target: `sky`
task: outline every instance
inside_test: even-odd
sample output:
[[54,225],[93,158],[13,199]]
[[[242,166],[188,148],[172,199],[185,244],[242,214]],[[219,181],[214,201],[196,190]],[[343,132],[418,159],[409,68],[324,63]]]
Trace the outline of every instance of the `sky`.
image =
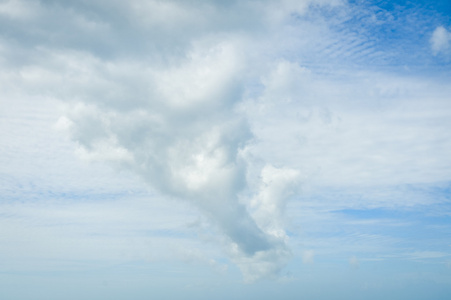
[[282,0],[203,1],[199,0],[108,0],[0,0],[0,298],[5,300],[144,299],[448,299],[451,292],[451,7],[450,1]]

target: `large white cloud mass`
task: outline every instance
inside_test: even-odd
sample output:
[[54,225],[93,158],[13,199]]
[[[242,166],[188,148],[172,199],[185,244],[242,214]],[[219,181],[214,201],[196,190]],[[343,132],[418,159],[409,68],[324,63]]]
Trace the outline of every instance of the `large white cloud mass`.
[[[115,168],[128,170],[138,175],[154,189],[168,196],[186,200],[204,213],[226,238],[227,251],[249,281],[276,274],[286,263],[291,255],[286,243],[287,239],[282,220],[286,200],[295,193],[299,180],[298,171],[265,163],[252,164],[252,153],[246,150],[254,138],[246,113],[239,105],[260,90],[260,73],[271,69],[279,48],[284,49],[285,45],[276,46],[280,31],[294,14],[303,14],[311,3],[307,1],[235,1],[225,3],[221,1],[134,1],[130,2],[112,1],[36,1],[27,4],[21,1],[10,1],[2,4],[2,13],[15,22],[12,29],[20,33],[18,43],[28,43],[31,47],[18,54],[2,47],[9,64],[19,64],[20,72],[14,83],[18,88],[56,98],[64,102],[66,114],[58,120],[58,127],[67,131],[79,146],[77,151],[83,158],[111,163]],[[329,5],[328,1],[317,1],[321,5]],[[32,61],[25,63],[23,56]]]
[[[368,27],[391,22],[392,18],[379,10],[355,11],[352,16],[346,3],[338,0],[272,1],[107,1],[101,0],[79,1],[31,1],[11,0],[0,3],[3,33],[0,37],[0,83],[4,97],[20,97],[34,100],[55,99],[63,106],[63,114],[56,124],[78,144],[77,153],[84,159],[104,162],[119,170],[126,170],[138,176],[161,195],[185,201],[203,213],[224,237],[224,250],[238,266],[248,281],[276,275],[290,259],[291,253],[284,215],[287,200],[300,193],[302,182],[310,180],[319,186],[328,188],[436,182],[449,178],[449,161],[440,158],[447,157],[450,145],[448,132],[442,129],[449,127],[449,106],[444,96],[448,90],[440,83],[344,66],[344,62],[385,62],[392,58],[377,50],[369,36],[372,28],[344,26],[355,18]],[[449,32],[440,27],[432,34],[431,47],[435,54],[449,49]],[[438,87],[429,97],[427,106],[422,97],[431,86]],[[363,205],[343,199],[331,206]],[[305,260],[313,262],[312,250]],[[381,197],[369,206],[379,201],[392,201]]]

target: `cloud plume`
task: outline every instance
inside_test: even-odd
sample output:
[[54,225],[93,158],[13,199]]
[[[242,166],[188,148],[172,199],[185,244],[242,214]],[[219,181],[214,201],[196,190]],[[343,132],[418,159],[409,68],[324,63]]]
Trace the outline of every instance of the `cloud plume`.
[[[252,162],[247,155],[247,147],[254,137],[245,113],[238,108],[260,78],[253,76],[253,70],[266,67],[256,64],[249,51],[257,39],[228,27],[231,23],[216,22],[212,19],[203,19],[208,12],[215,14],[218,9],[228,12],[232,7],[219,8],[216,3],[200,6],[193,12],[184,10],[182,3],[170,2],[164,4],[151,2],[156,8],[182,15],[174,20],[175,29],[170,30],[168,21],[157,18],[149,29],[160,26],[170,35],[155,47],[168,47],[168,51],[155,49],[149,55],[139,56],[143,61],[124,59],[106,60],[90,51],[63,52],[50,58],[63,74],[61,82],[70,82],[69,86],[58,91],[67,104],[67,113],[59,121],[59,126],[65,128],[79,145],[78,153],[86,159],[104,161],[119,169],[125,169],[137,174],[146,182],[162,194],[187,201],[203,212],[225,237],[230,258],[240,267],[246,280],[251,281],[277,274],[287,262],[291,254],[286,243],[288,238],[281,220],[287,199],[295,193],[299,177],[297,171],[264,163],[261,167],[251,166]],[[294,5],[287,2],[274,14],[269,12],[271,5],[247,8],[252,15],[264,8],[263,18],[270,18],[273,25],[288,11],[305,10],[305,5]],[[193,14],[199,14],[199,9],[203,10],[199,22],[211,22],[207,25],[196,28],[186,36],[180,36],[177,28],[187,22],[194,27]],[[248,181],[250,167],[257,170],[257,176],[262,181],[251,188]],[[255,24],[248,24],[238,17],[242,27],[252,33],[263,30],[254,28]],[[206,29],[216,26],[214,35]],[[53,83],[60,79],[50,78]],[[242,197],[244,191],[250,196]],[[135,4],[144,4],[135,0]],[[252,5],[246,2],[240,5]]]

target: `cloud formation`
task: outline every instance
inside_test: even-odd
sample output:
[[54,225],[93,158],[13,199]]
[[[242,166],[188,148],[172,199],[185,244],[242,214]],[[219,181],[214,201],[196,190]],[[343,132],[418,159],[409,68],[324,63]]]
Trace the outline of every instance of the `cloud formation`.
[[451,52],[451,32],[450,32],[445,28],[442,26],[440,26],[436,28],[432,34],[430,41],[431,47],[432,50],[434,55],[442,54],[445,55],[449,55]]
[[[230,240],[232,246],[237,245],[235,255],[249,259],[257,257],[260,263],[262,254],[284,246],[283,240],[262,230],[248,213],[244,204],[239,202],[238,195],[246,186],[246,162],[241,154],[252,136],[245,119],[234,111],[234,104],[241,99],[242,84],[240,80],[240,57],[233,45],[223,42],[198,48],[194,47],[182,63],[156,71],[150,71],[146,80],[151,89],[145,93],[145,99],[135,99],[132,94],[125,103],[107,102],[103,99],[78,102],[67,116],[65,121],[73,137],[80,145],[80,153],[88,158],[105,160],[120,168],[125,168],[139,175],[153,187],[167,195],[189,201],[207,215]],[[251,276],[271,274],[275,268],[265,268],[253,271]],[[270,262],[279,265],[272,256]]]
[[[25,77],[41,88],[48,84],[65,86],[57,89],[61,99],[68,103],[67,114],[59,120],[59,126],[67,130],[79,145],[78,153],[84,158],[105,161],[120,169],[126,169],[140,176],[151,186],[163,194],[188,201],[206,215],[226,237],[227,248],[231,258],[241,269],[246,280],[251,281],[278,273],[290,257],[282,216],[287,199],[298,191],[299,171],[265,164],[260,167],[251,166],[245,151],[254,138],[246,115],[238,106],[252,90],[248,87],[260,80],[253,72],[266,67],[252,56],[263,55],[252,45],[264,41],[257,35],[264,34],[271,38],[273,28],[285,23],[290,14],[305,12],[309,2],[256,3],[250,2],[223,4],[211,2],[188,6],[182,2],[147,2],[135,1],[125,7],[118,3],[99,6],[97,2],[88,5],[96,13],[92,15],[78,14],[81,8],[76,5],[69,8],[58,4],[50,9],[78,15],[76,19],[94,26],[93,30],[106,31],[127,43],[126,35],[139,29],[144,31],[149,44],[143,45],[141,41],[134,41],[149,52],[130,59],[129,53],[135,50],[123,45],[110,51],[121,51],[122,46],[124,53],[114,53],[120,58],[108,59],[98,53],[98,49],[85,48],[72,51],[50,51],[47,44],[42,50],[55,67],[55,70],[39,69],[40,74],[48,74],[48,78],[37,78],[33,75],[36,70],[32,68]],[[125,34],[108,24],[113,18],[126,18]],[[249,185],[249,168],[256,169],[262,180],[251,189]],[[74,23],[65,25],[79,31],[80,23],[71,18]],[[156,18],[148,18],[144,11],[149,11]],[[114,14],[105,15],[106,8],[112,9]],[[249,14],[254,17],[250,21],[244,17]],[[245,192],[252,196],[241,196]]]
[[[413,197],[400,197],[396,201],[376,190],[381,185],[392,191],[401,185],[416,183],[432,183],[449,179],[449,124],[448,85],[438,80],[380,71],[378,64],[397,62],[401,67],[419,57],[402,38],[394,47],[381,28],[398,28],[413,35],[416,14],[398,18],[402,13],[357,4],[351,8],[343,1],[139,1],[29,1],[13,0],[0,3],[2,22],[0,41],[1,85],[5,99],[11,95],[34,100],[57,100],[66,107],[56,126],[66,131],[78,146],[77,153],[84,159],[103,162],[119,170],[129,170],[166,198],[178,198],[201,211],[221,234],[225,252],[238,266],[248,281],[276,275],[293,256],[284,215],[290,198],[298,196],[306,181],[314,182],[328,210],[345,207],[406,206],[433,200]],[[439,26],[430,39],[432,51],[438,56],[449,51],[449,31]],[[337,187],[365,195],[365,201],[335,193]],[[301,256],[307,265],[321,252],[313,246]],[[409,20],[408,26],[399,26],[399,20]],[[393,55],[404,47],[410,51]]]

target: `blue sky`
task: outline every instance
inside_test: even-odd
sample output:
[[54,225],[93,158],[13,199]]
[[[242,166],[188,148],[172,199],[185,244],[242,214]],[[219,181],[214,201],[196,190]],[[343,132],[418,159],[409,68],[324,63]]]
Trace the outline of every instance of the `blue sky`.
[[0,293],[2,299],[293,299],[447,299],[451,293],[451,53],[451,6],[448,1],[355,1],[333,0],[227,1],[39,1],[11,0],[0,2]]

